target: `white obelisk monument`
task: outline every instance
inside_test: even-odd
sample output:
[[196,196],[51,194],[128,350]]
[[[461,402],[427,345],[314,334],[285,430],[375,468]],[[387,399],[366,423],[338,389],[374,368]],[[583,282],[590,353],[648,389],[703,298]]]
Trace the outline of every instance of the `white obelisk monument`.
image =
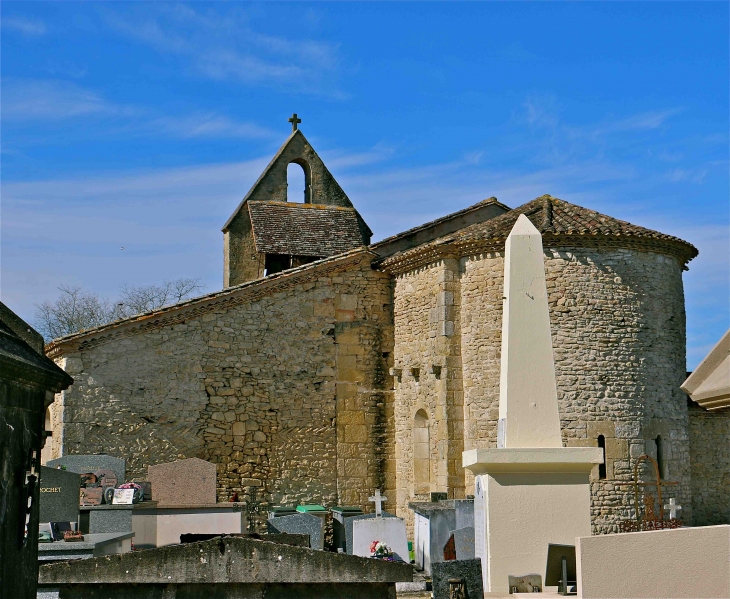
[[567,447],[562,446],[541,234],[525,215],[520,215],[506,241],[498,438],[498,447],[472,450],[463,453],[463,465],[475,474],[475,528],[476,556],[481,558],[485,591],[508,593],[508,575],[545,574],[548,543],[575,545],[575,537],[591,535],[589,477],[591,469],[602,462],[602,450],[597,447]]

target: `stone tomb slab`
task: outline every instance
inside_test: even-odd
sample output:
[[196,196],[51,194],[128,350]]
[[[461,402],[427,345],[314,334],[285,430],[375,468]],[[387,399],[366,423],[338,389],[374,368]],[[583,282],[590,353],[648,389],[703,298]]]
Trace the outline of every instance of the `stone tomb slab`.
[[216,503],[216,465],[207,461],[196,458],[190,458],[148,467],[148,479],[151,484],[152,500],[157,501],[160,506],[194,506],[211,505]]
[[293,515],[271,518],[268,520],[270,532],[275,533],[304,534],[309,535],[311,549],[324,550],[324,519],[307,513],[298,513]]
[[365,557],[370,557],[370,547],[373,541],[379,541],[385,544],[393,550],[395,558],[409,564],[408,544],[405,521],[399,518],[391,518],[375,517],[363,519],[354,518],[353,523],[353,555]]
[[39,582],[41,590],[60,587],[60,595],[68,599],[88,599],[95,597],[118,599],[161,597],[244,597],[341,599],[345,597],[355,599],[392,599],[395,595],[395,582],[412,582],[413,568],[409,565],[284,545],[248,538],[224,537],[201,542],[127,553],[111,559],[102,557],[40,567]]
[[80,476],[76,473],[49,467],[41,466],[40,479],[39,522],[77,522],[79,514]]
[[132,531],[132,505],[113,505],[105,504],[105,505],[82,507],[80,515],[80,530],[84,533],[120,533]]
[[126,471],[126,460],[112,456],[103,454],[97,455],[67,455],[47,462],[47,466],[54,468],[60,466],[64,466],[67,471],[74,472],[80,474],[91,473],[95,473],[102,470],[110,470],[114,472],[117,479],[117,484],[125,483]]
[[449,579],[460,579],[465,581],[466,591],[466,599],[482,599],[484,596],[482,578],[481,560],[479,558],[470,560],[460,560],[436,563],[432,563],[432,577],[433,599],[449,599],[450,595],[449,590]]
[[456,529],[450,533],[453,535],[456,555],[456,560],[471,560],[475,558],[475,531],[473,526]]

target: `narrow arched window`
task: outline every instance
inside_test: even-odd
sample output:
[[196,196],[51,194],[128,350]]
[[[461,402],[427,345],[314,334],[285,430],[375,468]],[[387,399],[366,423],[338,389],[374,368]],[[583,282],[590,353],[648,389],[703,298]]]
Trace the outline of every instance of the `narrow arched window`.
[[661,435],[658,435],[655,440],[656,446],[656,456],[659,473],[661,479],[666,478],[666,470],[665,449],[664,442]]
[[292,202],[301,203],[306,202],[306,192],[304,167],[296,163],[292,162],[287,167],[287,201]]
[[423,410],[419,410],[416,414],[414,420],[413,434],[414,478],[414,494],[428,494],[430,491],[430,446],[429,421],[427,413]]
[[606,452],[605,445],[606,447],[605,439],[604,435],[599,435],[597,441],[598,447],[602,449],[602,453],[603,461],[599,466],[599,479],[607,479],[606,456]]

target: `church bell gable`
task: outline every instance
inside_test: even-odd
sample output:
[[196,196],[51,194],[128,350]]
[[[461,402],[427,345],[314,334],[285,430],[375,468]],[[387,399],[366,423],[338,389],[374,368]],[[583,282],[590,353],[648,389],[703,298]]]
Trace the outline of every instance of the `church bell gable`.
[[[372,233],[355,209],[347,196],[298,127],[296,113],[291,119],[293,131],[228,220],[222,230],[224,234],[224,287],[229,287],[365,245],[369,244]],[[303,169],[305,186],[302,203],[288,201],[287,169],[290,164],[297,164]]]

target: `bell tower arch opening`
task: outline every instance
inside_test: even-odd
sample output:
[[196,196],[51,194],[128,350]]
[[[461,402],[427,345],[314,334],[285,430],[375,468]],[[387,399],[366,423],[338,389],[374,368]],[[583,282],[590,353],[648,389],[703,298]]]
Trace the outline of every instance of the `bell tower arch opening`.
[[[311,203],[311,170],[309,165],[304,159],[295,159],[287,165],[287,202],[304,203]],[[303,197],[301,194],[303,189]]]

